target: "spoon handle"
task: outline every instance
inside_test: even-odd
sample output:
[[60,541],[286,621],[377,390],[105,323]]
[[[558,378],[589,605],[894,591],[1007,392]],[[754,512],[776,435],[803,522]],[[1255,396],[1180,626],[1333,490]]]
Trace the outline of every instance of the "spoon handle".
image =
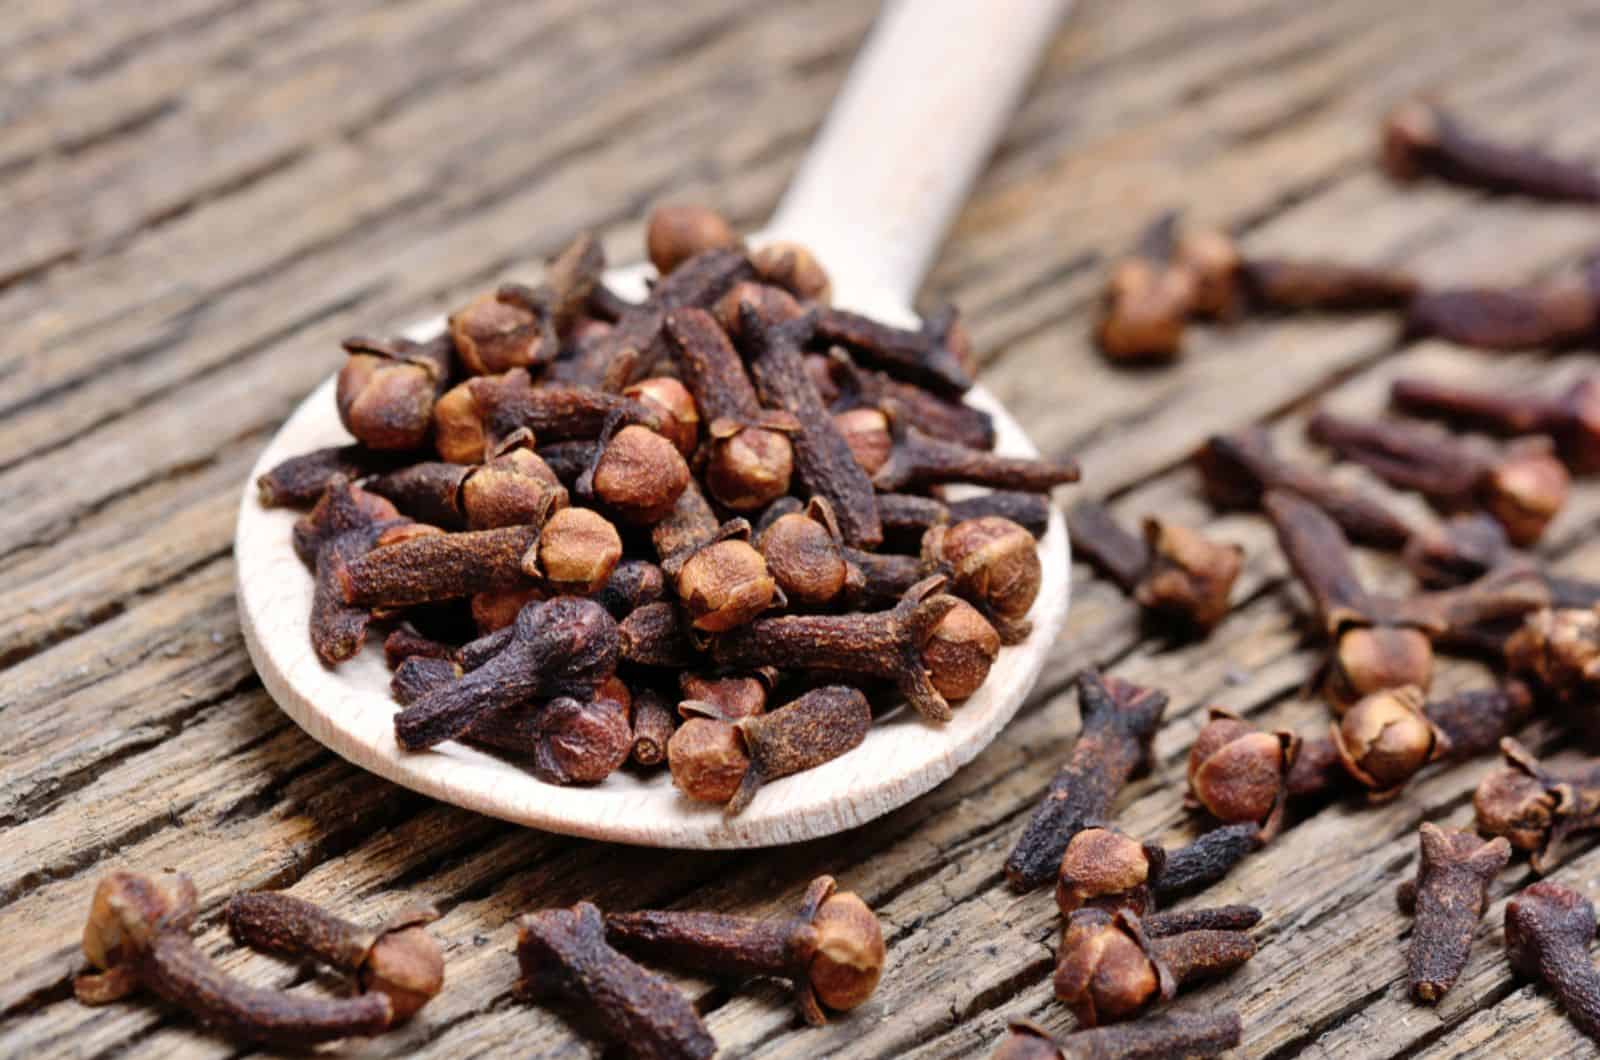
[[841,306],[911,322],[911,302],[947,229],[1018,102],[1036,64],[1072,0],[891,0],[869,35],[819,133],[762,238],[794,239],[810,247],[831,272],[836,300]]

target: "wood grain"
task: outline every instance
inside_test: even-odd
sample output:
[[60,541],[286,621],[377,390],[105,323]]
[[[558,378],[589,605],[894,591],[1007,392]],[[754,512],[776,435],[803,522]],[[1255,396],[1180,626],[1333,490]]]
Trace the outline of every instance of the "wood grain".
[[[768,217],[867,29],[872,6],[835,0],[752,5],[692,0],[657,18],[621,2],[207,0],[122,4],[38,0],[0,23],[6,122],[0,153],[0,498],[0,950],[14,958],[0,992],[0,1056],[236,1056],[238,1050],[148,1003],[87,1010],[69,999],[80,925],[97,877],[112,866],[178,867],[195,875],[204,899],[202,945],[252,982],[302,983],[299,969],[228,946],[217,913],[233,890],[278,886],[373,920],[410,894],[440,902],[450,986],[410,1027],[345,1051],[361,1056],[584,1055],[582,1041],[557,1016],[512,1000],[514,915],[545,904],[670,905],[763,914],[787,907],[816,873],[829,871],[884,913],[890,945],[889,974],[868,1006],[817,1031],[799,1026],[780,988],[685,979],[728,1057],[943,1057],[987,1054],[1010,1015],[1070,1028],[1047,983],[1058,920],[1048,894],[1015,898],[1000,881],[1000,863],[1078,727],[1069,678],[1088,663],[1174,692],[1153,771],[1118,802],[1123,827],[1171,843],[1193,833],[1180,801],[1184,756],[1210,702],[1313,733],[1327,716],[1298,693],[1319,657],[1265,523],[1207,509],[1183,460],[1210,429],[1259,420],[1286,450],[1321,460],[1300,438],[1304,416],[1319,400],[1369,413],[1401,371],[1551,387],[1600,363],[1593,354],[1490,356],[1404,339],[1389,319],[1290,318],[1194,331],[1187,360],[1167,373],[1116,374],[1090,348],[1088,330],[1101,271],[1156,209],[1174,206],[1235,229],[1252,249],[1405,263],[1435,281],[1518,281],[1570,269],[1600,238],[1600,216],[1424,185],[1397,190],[1371,164],[1377,119],[1402,94],[1431,90],[1501,135],[1600,156],[1591,64],[1600,24],[1580,0],[1508,8],[1491,0],[1079,2],[937,262],[924,299],[960,302],[986,360],[984,380],[1046,452],[1083,457],[1085,486],[1129,518],[1160,510],[1244,545],[1238,610],[1202,645],[1152,636],[1120,594],[1077,567],[1068,626],[1028,705],[995,743],[939,788],[844,836],[756,852],[654,852],[539,833],[431,801],[346,764],[287,721],[252,675],[233,605],[232,519],[248,468],[291,410],[337,365],[342,336],[397,327],[513,275],[580,227],[597,227],[614,262],[635,258],[646,205],[667,194],[710,201],[748,228]],[[1508,975],[1498,918],[1527,875],[1519,862],[1502,875],[1464,977],[1436,1010],[1404,998],[1404,932],[1391,887],[1412,870],[1419,821],[1465,824],[1483,761],[1431,770],[1396,804],[1338,805],[1300,822],[1205,897],[1262,904],[1261,953],[1246,969],[1177,1003],[1239,1008],[1247,1026],[1241,1056],[1592,1056],[1548,994]],[[1600,490],[1582,483],[1541,552],[1567,572],[1600,576]],[[1586,846],[1556,876],[1594,896],[1600,856]],[[1443,690],[1482,683],[1482,668],[1452,661],[1438,676]],[[1371,576],[1404,585],[1386,557],[1361,557]],[[1558,733],[1535,725],[1531,743],[1559,747]]]

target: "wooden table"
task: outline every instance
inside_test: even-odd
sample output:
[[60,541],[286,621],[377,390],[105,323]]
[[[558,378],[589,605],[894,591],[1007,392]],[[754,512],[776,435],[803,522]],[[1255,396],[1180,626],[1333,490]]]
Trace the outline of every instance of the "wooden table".
[[[1238,230],[1248,247],[1410,264],[1431,281],[1520,281],[1569,267],[1600,238],[1600,214],[1384,181],[1373,166],[1375,125],[1388,104],[1418,89],[1436,92],[1498,132],[1588,154],[1600,146],[1593,71],[1600,21],[1581,0],[1509,7],[1494,0],[1216,0],[1178,4],[1082,0],[947,247],[926,294],[964,305],[986,359],[984,377],[1050,451],[1082,459],[1085,492],[1206,526],[1249,551],[1235,614],[1204,644],[1176,644],[1145,633],[1131,604],[1080,567],[1068,630],[1029,707],[989,751],[937,791],[862,830],[791,849],[712,855],[619,848],[526,831],[435,803],[353,769],[305,736],[276,709],[251,672],[235,617],[229,540],[245,469],[291,408],[340,362],[337,340],[445,309],[592,226],[619,262],[635,256],[646,206],[664,195],[709,201],[748,227],[766,216],[833,94],[872,13],[854,0],[764,5],[698,0],[647,13],[629,2],[195,0],[115,4],[34,0],[0,21],[0,204],[0,734],[0,1056],[210,1057],[238,1051],[155,1004],[84,1008],[70,998],[78,935],[96,879],[115,866],[188,871],[204,896],[202,946],[251,982],[289,984],[302,972],[231,948],[217,924],[221,902],[234,891],[275,886],[373,919],[413,895],[442,905],[448,989],[411,1027],[347,1051],[375,1055],[582,1055],[566,1023],[513,999],[512,918],[521,911],[588,898],[610,908],[668,904],[760,914],[788,906],[815,873],[833,873],[884,916],[892,966],[872,1003],[819,1031],[801,1027],[781,988],[686,981],[728,1056],[984,1056],[1016,1015],[1070,1028],[1049,986],[1058,916],[1048,891],[1017,898],[1002,883],[1001,861],[1078,728],[1070,677],[1089,663],[1173,692],[1154,771],[1120,800],[1123,828],[1172,843],[1191,833],[1181,802],[1185,754],[1209,703],[1314,734],[1326,711],[1300,692],[1319,655],[1264,521],[1207,509],[1184,459],[1208,431],[1263,420],[1296,452],[1308,406],[1377,409],[1389,378],[1416,368],[1510,382],[1571,377],[1593,357],[1490,356],[1401,339],[1393,318],[1300,318],[1194,331],[1184,363],[1166,372],[1116,373],[1086,337],[1105,264],[1160,207]],[[1183,1007],[1237,1007],[1246,1022],[1244,1056],[1594,1055],[1545,993],[1509,977],[1500,930],[1503,901],[1530,878],[1520,862],[1503,874],[1466,974],[1437,1009],[1408,1002],[1394,886],[1413,866],[1419,821],[1466,825],[1487,760],[1427,772],[1397,802],[1337,805],[1300,821],[1205,897],[1262,905],[1261,954],[1233,978],[1179,999]],[[1544,547],[1561,571],[1600,573],[1600,490],[1581,487]],[[1554,877],[1600,894],[1600,856],[1589,851]],[[1485,671],[1452,661],[1435,688],[1481,685]],[[1543,750],[1556,734],[1537,723],[1526,737]]]

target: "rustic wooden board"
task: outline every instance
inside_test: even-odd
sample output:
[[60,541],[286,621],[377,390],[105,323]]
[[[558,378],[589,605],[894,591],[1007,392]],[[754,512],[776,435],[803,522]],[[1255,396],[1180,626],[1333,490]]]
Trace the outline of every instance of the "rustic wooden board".
[[[247,470],[294,405],[336,366],[341,336],[403,324],[523,269],[581,226],[598,228],[614,261],[634,257],[646,204],[667,192],[709,200],[748,227],[768,216],[871,20],[871,6],[838,0],[760,5],[694,0],[659,15],[611,2],[207,0],[128,4],[35,0],[0,19],[6,122],[0,141],[0,585],[0,949],[12,961],[0,991],[0,1056],[236,1056],[239,1051],[154,1005],[85,1010],[69,998],[78,931],[96,878],[110,866],[177,867],[194,874],[204,899],[202,945],[252,982],[299,983],[299,970],[227,946],[216,913],[233,890],[275,885],[373,919],[413,894],[441,904],[451,987],[405,1031],[347,1049],[355,1055],[584,1055],[562,1020],[512,1000],[511,918],[525,909],[588,898],[619,908],[666,904],[761,913],[783,908],[821,871],[863,894],[886,917],[892,965],[875,999],[820,1031],[800,1026],[779,988],[685,980],[729,1057],[985,1055],[1014,1014],[1069,1028],[1047,982],[1058,919],[1049,895],[1012,896],[998,867],[1078,726],[1069,678],[1088,663],[1174,692],[1154,771],[1119,802],[1122,826],[1170,842],[1192,833],[1180,802],[1184,755],[1210,702],[1310,733],[1326,714],[1298,693],[1318,657],[1266,525],[1206,508],[1183,458],[1210,429],[1261,420],[1297,451],[1310,405],[1376,410],[1388,378],[1412,369],[1521,384],[1594,368],[1594,355],[1493,357],[1402,339],[1391,320],[1286,319],[1196,332],[1188,360],[1167,373],[1116,374],[1094,355],[1086,334],[1101,269],[1156,209],[1175,205],[1238,229],[1252,247],[1409,263],[1433,280],[1517,280],[1567,269],[1600,239],[1600,216],[1425,186],[1395,190],[1372,167],[1375,122],[1392,100],[1433,90],[1503,134],[1600,155],[1591,70],[1600,24],[1582,0],[1557,0],[1515,12],[1492,0],[1081,2],[942,255],[926,294],[967,308],[993,389],[1045,450],[1083,458],[1086,485],[1130,517],[1157,510],[1207,526],[1250,552],[1236,613],[1203,645],[1153,638],[1124,599],[1079,567],[1067,629],[1028,706],[990,748],[936,790],[844,836],[755,853],[657,852],[552,836],[441,805],[345,764],[283,717],[252,674],[234,614],[231,526]],[[1508,976],[1498,919],[1527,870],[1506,871],[1464,978],[1436,1010],[1408,1003],[1393,884],[1411,871],[1420,820],[1465,824],[1484,761],[1429,772],[1395,804],[1335,806],[1299,822],[1206,897],[1262,904],[1261,954],[1246,970],[1178,1002],[1240,1009],[1247,1056],[1593,1056],[1545,992]],[[1582,486],[1544,548],[1559,569],[1600,575],[1600,490]],[[1555,876],[1600,897],[1600,856],[1587,847]],[[1476,664],[1450,663],[1438,678],[1446,691],[1484,680]],[[1529,742],[1555,747],[1558,734],[1535,724]]]

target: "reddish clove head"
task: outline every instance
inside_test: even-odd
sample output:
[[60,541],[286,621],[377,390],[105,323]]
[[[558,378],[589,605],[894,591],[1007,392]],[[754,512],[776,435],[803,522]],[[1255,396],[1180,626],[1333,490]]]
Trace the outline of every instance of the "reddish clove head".
[[1189,801],[1225,824],[1252,822],[1260,826],[1259,842],[1264,843],[1274,837],[1281,823],[1286,791],[1286,778],[1299,750],[1299,738],[1287,731],[1265,732],[1227,711],[1212,707],[1208,724],[1201,730],[1191,748],[1188,765]]
[[1229,612],[1232,587],[1243,566],[1244,552],[1237,544],[1216,544],[1194,529],[1151,517],[1145,520],[1143,529],[1150,556],[1150,565],[1135,591],[1135,598],[1143,606],[1178,619],[1201,631],[1213,629]]
[[646,241],[648,257],[661,275],[665,276],[682,263],[707,250],[732,248],[738,244],[738,238],[729,223],[719,214],[707,207],[695,204],[665,204],[654,208],[647,222]]
[[1448,742],[1423,711],[1424,699],[1420,688],[1410,686],[1371,694],[1357,702],[1332,729],[1332,739],[1346,771],[1369,791],[1369,797],[1375,801],[1393,798],[1411,777],[1424,766],[1447,752]]
[[1572,609],[1545,609],[1528,614],[1520,629],[1507,641],[1505,651],[1507,663],[1512,672],[1530,679],[1560,699],[1569,700],[1588,695],[1600,679],[1600,611]]
[[1126,908],[1142,915],[1153,907],[1149,883],[1161,873],[1167,855],[1159,844],[1138,841],[1118,831],[1096,827],[1079,831],[1069,843],[1060,865],[1055,893],[1058,906],[1065,916],[1086,905],[1113,909]]
[[930,534],[929,546],[951,572],[951,588],[956,594],[976,604],[994,626],[1004,644],[1016,644],[1027,638],[1032,628],[1026,617],[1040,590],[1042,570],[1035,538],[1023,527],[997,515],[964,520],[946,529],[935,528]]

